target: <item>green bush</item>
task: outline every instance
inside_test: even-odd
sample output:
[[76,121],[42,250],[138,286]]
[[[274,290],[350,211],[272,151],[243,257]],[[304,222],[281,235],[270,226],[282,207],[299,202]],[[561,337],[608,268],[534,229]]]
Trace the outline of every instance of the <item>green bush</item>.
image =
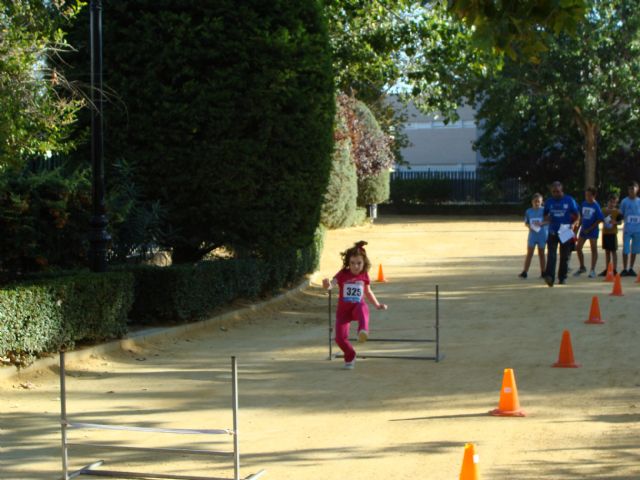
[[357,193],[357,177],[356,168],[351,150],[352,146],[340,105],[336,114],[336,131],[334,135],[336,140],[332,157],[332,164],[330,176],[321,211],[321,224],[330,229],[336,229],[351,226],[356,223]]
[[387,170],[383,170],[379,174],[358,179],[358,197],[357,201],[359,206],[364,207],[368,205],[384,203],[389,199],[390,193],[390,172]]
[[86,255],[88,246],[87,237],[91,199],[91,188],[87,170],[79,170],[71,172],[59,168],[49,171],[41,171],[4,169],[0,171],[0,284],[4,275],[5,280],[27,273],[44,270],[50,267],[68,268],[86,264]]
[[436,204],[444,202],[450,199],[452,191],[450,181],[443,179],[393,179],[390,184],[391,188],[390,195],[391,201],[395,204]]
[[111,272],[103,274],[85,273],[67,275],[56,278],[44,278],[36,281],[12,284],[0,290],[0,355],[9,357],[16,363],[26,363],[33,357],[45,353],[73,347],[76,342],[99,341],[120,337],[127,331],[127,315],[133,302],[134,287],[133,276],[125,272]]
[[209,315],[216,309],[238,298],[254,299],[264,294],[273,292],[291,284],[317,268],[323,244],[324,233],[323,229],[318,229],[311,244],[307,248],[283,250],[264,258],[235,258],[204,261],[192,265],[180,264],[167,267],[143,266],[134,266],[126,267],[135,277],[135,301],[130,315],[136,322],[145,323],[176,321],[190,321],[200,319]]
[[[110,3],[104,26],[105,91],[113,92],[113,101],[105,111],[105,129],[110,133],[105,152],[108,165],[120,158],[137,163],[136,181],[146,202],[158,201],[166,210],[164,245],[173,249],[173,263],[195,262],[217,246],[232,245],[262,254],[273,248],[283,249],[308,245],[319,222],[322,197],[326,189],[331,163],[333,118],[335,109],[333,76],[328,35],[320,1],[206,0],[124,0]],[[81,55],[88,50],[86,8],[69,39]],[[87,58],[66,58],[78,70],[66,76],[86,82]]]

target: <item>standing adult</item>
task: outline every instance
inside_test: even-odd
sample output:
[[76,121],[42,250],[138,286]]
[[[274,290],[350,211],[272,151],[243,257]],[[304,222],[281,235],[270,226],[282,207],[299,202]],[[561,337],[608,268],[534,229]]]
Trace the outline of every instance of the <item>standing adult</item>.
[[623,270],[620,275],[623,276],[637,276],[633,269],[636,258],[636,254],[640,253],[640,200],[638,197],[638,191],[639,187],[637,182],[633,181],[628,186],[628,196],[622,200],[620,207],[620,211],[623,216],[624,225],[623,232]]
[[558,274],[559,284],[565,284],[567,276],[569,256],[576,238],[572,234],[570,239],[560,237],[569,236],[566,230],[574,231],[579,223],[579,211],[575,198],[563,193],[563,185],[558,180],[550,185],[551,198],[547,199],[544,206],[544,219],[549,225],[547,244],[547,264],[544,279],[549,287],[554,286],[558,246],[560,251]]

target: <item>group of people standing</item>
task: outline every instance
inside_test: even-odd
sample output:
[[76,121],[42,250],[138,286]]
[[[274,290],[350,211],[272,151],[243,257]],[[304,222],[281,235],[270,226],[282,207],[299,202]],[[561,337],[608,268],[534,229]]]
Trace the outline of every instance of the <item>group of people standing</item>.
[[640,198],[638,198],[639,183],[632,181],[627,188],[628,197],[624,198],[618,207],[618,195],[612,194],[608,197],[606,207],[602,209],[596,199],[597,193],[595,188],[589,187],[585,190],[584,201],[579,205],[573,197],[564,193],[562,184],[557,181],[551,184],[550,189],[551,197],[545,201],[540,193],[533,194],[532,207],[525,212],[525,225],[529,231],[526,257],[523,271],[518,276],[526,279],[534,252],[537,246],[541,275],[548,286],[552,287],[556,280],[556,266],[558,262],[557,279],[559,284],[564,284],[567,278],[569,258],[572,251],[576,251],[580,265],[574,275],[578,276],[587,273],[583,251],[584,245],[589,242],[591,253],[591,261],[588,276],[592,278],[596,277],[596,268],[598,256],[597,241],[600,235],[600,224],[603,224],[602,245],[606,255],[605,269],[598,275],[605,276],[607,271],[606,265],[613,264],[614,273],[617,273],[618,226],[623,224],[623,269],[620,276],[636,276],[634,269],[636,256],[640,251]]

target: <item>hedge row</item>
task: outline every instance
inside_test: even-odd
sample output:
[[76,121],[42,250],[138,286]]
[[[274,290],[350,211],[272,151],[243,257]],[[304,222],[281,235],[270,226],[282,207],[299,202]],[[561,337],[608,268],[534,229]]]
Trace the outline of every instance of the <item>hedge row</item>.
[[191,265],[182,264],[169,267],[141,266],[128,267],[135,277],[135,301],[130,315],[137,323],[146,323],[162,321],[189,321],[204,317],[215,309],[239,298],[254,299],[264,294],[273,292],[292,283],[317,268],[324,238],[324,232],[319,230],[310,246],[302,249],[292,249],[274,254],[267,258],[218,259],[211,261],[204,261]]
[[63,273],[57,277],[46,276],[34,281],[17,283],[0,289],[0,356],[17,365],[23,365],[39,354],[73,347],[77,341],[96,342],[120,337],[126,333],[128,321],[141,323],[196,320],[237,298],[253,299],[286,286],[317,268],[325,232],[318,230],[311,245],[305,248],[279,252],[266,258],[223,259],[169,267],[129,266],[103,274],[85,273]]
[[110,272],[105,274],[83,273],[55,278],[48,278],[26,283],[14,284],[0,290],[0,355],[9,358],[12,363],[23,364],[39,354],[73,347],[77,341],[100,341],[122,336],[127,330],[127,316],[133,302],[133,294],[134,276],[129,272]]

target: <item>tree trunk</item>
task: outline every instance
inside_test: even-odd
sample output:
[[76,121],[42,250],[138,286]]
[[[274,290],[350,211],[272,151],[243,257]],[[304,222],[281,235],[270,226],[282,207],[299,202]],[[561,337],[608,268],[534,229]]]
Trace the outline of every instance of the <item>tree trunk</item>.
[[596,124],[589,122],[585,122],[583,131],[584,137],[584,152],[585,156],[584,160],[585,166],[585,183],[584,187],[596,187],[597,148],[597,141],[598,129]]

